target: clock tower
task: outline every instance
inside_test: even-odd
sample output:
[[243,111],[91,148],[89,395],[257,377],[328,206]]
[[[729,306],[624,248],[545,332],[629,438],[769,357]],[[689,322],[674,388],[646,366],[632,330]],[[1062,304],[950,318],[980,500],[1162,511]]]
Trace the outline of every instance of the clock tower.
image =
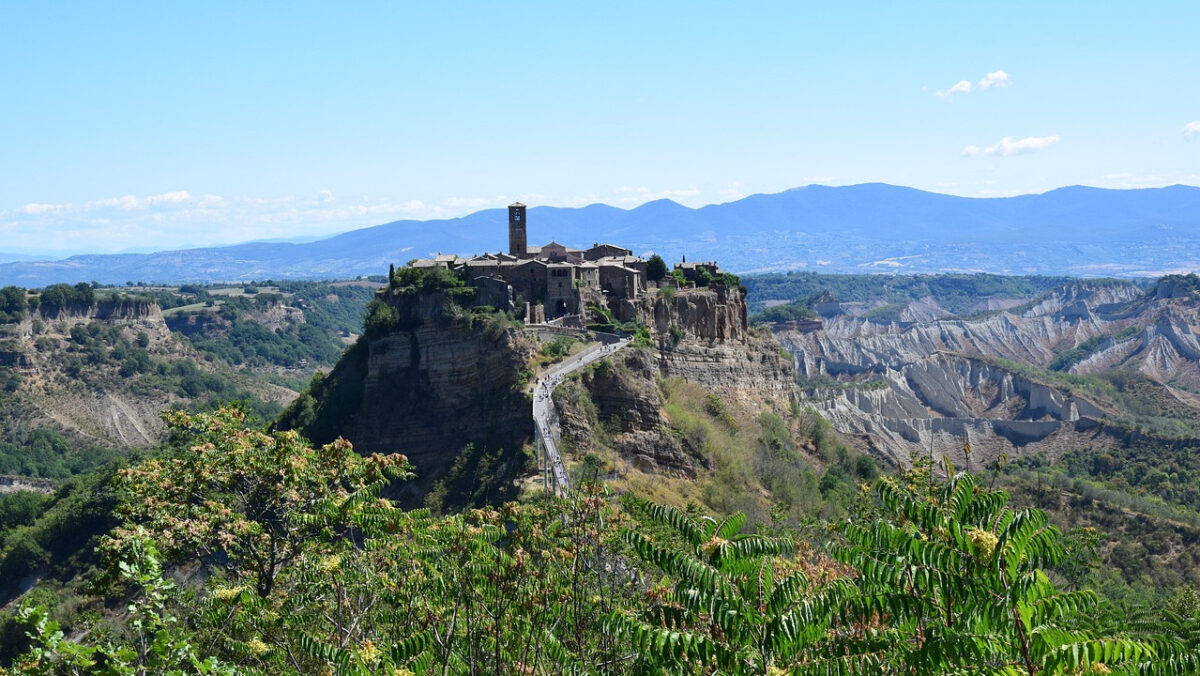
[[526,206],[517,202],[508,207],[509,254],[522,258],[526,256],[527,252],[526,211]]

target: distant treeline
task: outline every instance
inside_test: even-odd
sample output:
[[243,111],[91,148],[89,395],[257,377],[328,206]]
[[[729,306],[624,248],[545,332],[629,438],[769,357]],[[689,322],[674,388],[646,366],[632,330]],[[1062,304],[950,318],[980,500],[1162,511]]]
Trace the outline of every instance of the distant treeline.
[[[767,301],[780,300],[806,307],[816,298],[827,292],[839,302],[882,302],[888,304],[906,303],[931,296],[942,308],[955,314],[970,311],[971,305],[986,297],[1032,298],[1064,284],[1081,281],[1077,278],[1044,276],[1006,276],[989,274],[886,275],[872,274],[854,275],[826,274],[803,271],[743,276],[742,283],[748,289],[749,310],[753,313],[763,312]],[[1091,282],[1133,284],[1122,280],[1087,280]],[[788,316],[783,319],[801,318]]]
[[82,282],[76,285],[58,284],[47,287],[37,294],[30,296],[22,287],[10,286],[0,289],[0,323],[18,322],[26,318],[31,311],[41,310],[42,314],[56,314],[64,309],[72,307],[90,307],[95,301],[95,291],[89,284]]
[[98,303],[109,303],[131,306],[147,306],[157,303],[161,305],[164,300],[169,301],[165,296],[171,296],[170,292],[104,293],[97,287],[81,282],[75,285],[55,284],[40,290],[27,290],[20,287],[10,286],[0,289],[0,324],[22,321],[35,311],[44,316],[57,316],[60,312],[70,309],[87,309]]

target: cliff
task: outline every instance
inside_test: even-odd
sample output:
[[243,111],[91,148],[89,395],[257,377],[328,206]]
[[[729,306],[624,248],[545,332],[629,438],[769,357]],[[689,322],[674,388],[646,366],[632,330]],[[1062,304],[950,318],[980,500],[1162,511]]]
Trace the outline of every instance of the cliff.
[[280,418],[279,427],[301,429],[314,443],[326,443],[340,436],[351,441],[360,452],[399,452],[405,454],[417,470],[416,492],[423,492],[445,476],[468,443],[514,459],[532,434],[529,400],[523,388],[534,347],[503,314],[465,313],[443,293],[385,295],[381,300],[396,314],[387,330],[368,333],[350,348],[327,377],[315,379],[313,386]]
[[[409,494],[413,499],[436,487],[439,480],[462,482],[464,473],[520,475],[522,447],[533,442],[529,400],[524,390],[537,350],[536,338],[503,315],[485,308],[464,309],[454,293],[390,289],[380,294],[366,333],[326,378],[321,378],[280,418],[279,426],[298,429],[319,444],[343,435],[362,452],[401,451],[415,465],[419,479]],[[795,390],[792,362],[771,336],[750,332],[742,289],[716,286],[707,289],[648,293],[634,301],[622,301],[613,310],[619,321],[638,321],[650,331],[650,346],[628,349],[570,379],[557,391],[561,431],[572,462],[603,445],[641,471],[680,478],[695,477],[707,462],[671,426],[659,380],[683,379],[757,410],[770,406],[784,409]],[[485,468],[477,464],[480,447],[497,458]],[[470,443],[476,455],[463,453]],[[476,482],[495,477],[474,476]]]
[[751,419],[766,411],[785,412],[797,392],[792,360],[769,333],[752,332],[747,325],[745,295],[740,288],[717,285],[702,289],[658,291],[654,289],[634,301],[623,301],[615,314],[624,321],[638,320],[650,330],[652,346],[638,349],[631,348],[591,368],[556,391],[562,437],[575,458],[594,452],[612,451],[617,460],[616,476],[632,471],[660,477],[693,480],[712,468],[711,451],[703,441],[680,432],[691,412],[687,406],[669,405],[666,393],[670,382],[683,381],[699,388],[714,401]]
[[769,333],[754,333],[748,328],[745,292],[740,288],[715,284],[707,288],[678,291],[653,290],[634,301],[623,301],[619,315],[643,322],[650,329],[656,344],[655,364],[662,376],[682,378],[714,391],[751,397],[789,397],[795,390],[794,368],[791,359]]
[[797,370],[809,387],[809,403],[829,419],[836,428],[892,462],[906,462],[914,454],[946,455],[961,467],[967,460],[961,449],[968,440],[973,450],[972,466],[988,465],[1003,453],[1011,457],[1040,454],[1053,458],[1074,447],[1106,448],[1125,432],[1113,427],[1157,426],[1157,417],[1170,415],[1185,421],[1200,421],[1200,339],[1200,307],[1184,280],[1164,283],[1146,293],[1129,285],[1088,282],[1071,283],[1024,304],[978,318],[881,323],[845,314],[827,317],[822,331],[781,331],[777,337],[796,357]]
[[[193,356],[172,338],[157,303],[106,299],[87,305],[73,305],[52,311],[38,310],[22,321],[0,326],[0,365],[20,376],[19,384],[10,394],[24,414],[8,423],[15,429],[51,425],[93,442],[116,447],[142,447],[158,441],[164,430],[158,413],[178,399],[161,392],[133,392],[119,372],[120,363],[110,363],[108,346],[84,354],[78,339],[95,340],[91,331],[81,334],[79,329],[102,328],[106,341],[119,340],[131,345],[142,339],[146,353],[159,358]],[[79,366],[85,355],[89,362]]]
[[685,449],[679,437],[673,433],[664,410],[664,399],[656,383],[656,365],[652,352],[646,349],[628,348],[556,388],[554,399],[559,412],[559,429],[565,450],[576,458],[596,451],[605,444],[639,471],[694,479],[698,462],[695,449]]

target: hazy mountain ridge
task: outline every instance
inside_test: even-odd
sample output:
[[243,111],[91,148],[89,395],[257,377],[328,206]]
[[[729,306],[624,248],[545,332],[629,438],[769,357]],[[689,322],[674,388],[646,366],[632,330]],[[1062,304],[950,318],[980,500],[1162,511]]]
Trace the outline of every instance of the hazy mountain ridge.
[[[574,246],[600,241],[621,241],[640,253],[655,251],[668,258],[717,259],[730,271],[749,272],[807,268],[830,272],[893,271],[897,272],[982,271],[1006,274],[1039,274],[1151,276],[1200,266],[1200,188],[1180,185],[1142,190],[1113,190],[1074,186],[1039,194],[1002,198],[966,198],[883,184],[866,184],[840,187],[810,186],[693,209],[664,199],[627,210],[600,204],[580,208],[532,207],[529,213],[529,235],[533,242],[556,240]],[[397,221],[306,243],[257,243],[146,254],[83,255],[50,262],[17,261],[0,264],[0,284],[38,286],[58,282],[95,281],[120,284],[128,280],[172,282],[296,278],[328,278],[375,274],[388,265],[441,251],[464,254],[501,250],[505,245],[505,211],[493,208],[451,220]]]

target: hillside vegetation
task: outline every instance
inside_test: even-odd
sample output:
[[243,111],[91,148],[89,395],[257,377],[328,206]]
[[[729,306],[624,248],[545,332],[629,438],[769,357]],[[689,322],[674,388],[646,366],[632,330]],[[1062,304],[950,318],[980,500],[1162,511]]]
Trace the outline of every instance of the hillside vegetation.
[[166,407],[211,408],[223,401],[244,400],[261,419],[273,418],[317,369],[332,365],[361,326],[363,309],[372,292],[371,286],[355,283],[268,283],[230,287],[179,287],[56,285],[35,291],[11,287],[0,289],[0,473],[60,479],[99,466],[129,448],[153,446],[164,434],[158,413]]
[[[988,489],[969,474],[936,482],[925,467],[880,480],[859,495],[852,518],[838,522],[818,541],[800,539],[787,529],[767,528],[751,533],[744,514],[718,518],[630,498],[615,502],[597,484],[585,484],[577,500],[515,503],[442,517],[397,509],[379,495],[385,483],[409,476],[402,456],[359,456],[344,441],[313,449],[291,432],[267,434],[243,427],[243,414],[226,408],[210,414],[172,416],[170,425],[188,441],[119,474],[115,484],[120,525],[100,542],[95,589],[100,598],[129,599],[119,624],[81,615],[69,632],[44,608],[27,602],[16,614],[30,638],[10,655],[9,673],[201,673],[246,674],[497,673],[827,674],[831,673],[1188,674],[1200,667],[1200,620],[1193,595],[1158,608],[1117,608],[1069,582],[1079,551],[1037,510],[1011,509],[1005,493]],[[205,561],[208,574],[180,585],[167,572],[167,566]]]
[[[1143,290],[1123,283],[1075,284],[1008,300],[1020,303],[968,318],[884,323],[853,309],[823,316],[823,327],[798,336],[745,330],[740,296],[701,291],[646,298],[640,343],[574,373],[554,393],[562,444],[576,492],[564,501],[541,491],[531,446],[466,442],[472,431],[506,421],[513,439],[524,438],[528,379],[582,347],[561,335],[538,342],[506,314],[458,307],[440,286],[428,296],[401,286],[393,303],[361,304],[353,325],[338,285],[96,289],[90,306],[65,298],[53,317],[28,303],[6,323],[19,346],[11,411],[38,414],[28,389],[47,377],[24,361],[45,358],[25,348],[40,320],[42,348],[88,388],[137,387],[178,397],[154,440],[133,451],[89,453],[65,431],[48,425],[21,438],[20,456],[65,479],[52,492],[0,494],[0,667],[16,674],[493,674],[1109,674],[1188,674],[1200,672],[1200,525],[1188,357],[1164,361],[1166,344],[1183,346],[1197,300],[1183,277]],[[1056,427],[1046,443],[949,433],[906,455],[877,421],[873,437],[852,426],[868,408],[954,424],[957,419]],[[263,387],[310,383],[274,424],[260,404],[222,405],[205,388],[192,398],[183,383],[191,377]],[[353,448],[337,427],[358,415],[380,445]],[[911,318],[913,303],[931,308],[923,290],[917,299],[880,298],[862,303]],[[352,345],[329,376],[318,370],[326,336]],[[169,306],[141,341],[128,308],[150,314]],[[440,473],[421,477],[416,459],[430,459]],[[138,371],[140,349],[151,366]]]

